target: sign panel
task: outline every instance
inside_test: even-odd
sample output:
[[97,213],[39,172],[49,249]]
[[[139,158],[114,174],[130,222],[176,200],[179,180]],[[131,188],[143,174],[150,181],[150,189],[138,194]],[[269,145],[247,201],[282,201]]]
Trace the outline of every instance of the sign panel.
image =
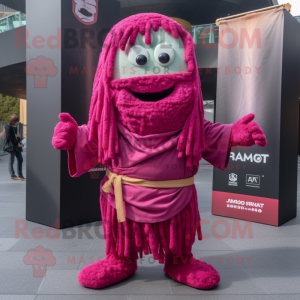
[[[294,191],[297,187],[294,183],[294,177],[297,176],[295,146],[291,140],[284,144],[282,137],[292,133],[283,132],[283,126],[292,122],[297,125],[298,117],[293,113],[288,116],[284,115],[283,105],[289,105],[283,100],[286,88],[283,84],[284,76],[287,67],[284,60],[286,47],[291,45],[285,44],[287,32],[283,29],[291,16],[282,7],[271,10],[220,22],[219,48],[216,117],[216,122],[228,124],[233,123],[248,113],[252,113],[256,116],[254,120],[263,130],[269,142],[264,149],[258,146],[248,147],[235,147],[231,149],[229,164],[225,172],[214,168],[212,207],[213,214],[231,217],[279,226],[279,202],[282,197],[282,191],[290,188]],[[284,152],[289,147],[290,154],[295,160],[295,166],[290,165],[290,173],[287,168],[283,169],[282,164],[292,162]],[[292,187],[288,185],[284,187],[280,185],[282,173],[291,177]],[[299,92],[299,80],[297,85],[288,88]],[[295,109],[297,106],[297,97],[293,97],[292,101]],[[298,131],[298,125],[293,131]],[[296,64],[300,61],[297,57]],[[291,205],[286,202],[287,206]]]

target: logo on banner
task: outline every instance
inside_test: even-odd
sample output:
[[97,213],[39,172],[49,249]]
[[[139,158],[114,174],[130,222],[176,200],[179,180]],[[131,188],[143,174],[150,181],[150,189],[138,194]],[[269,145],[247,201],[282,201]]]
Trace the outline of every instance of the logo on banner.
[[248,201],[232,199],[228,199],[226,202],[227,209],[228,208],[237,209],[254,212],[257,213],[262,213],[262,210],[264,206],[264,203],[259,203]]
[[260,186],[260,175],[255,175],[247,174],[246,177],[246,186],[259,188]]
[[264,163],[264,165],[267,161],[268,156],[269,158],[269,154],[252,154],[252,153],[248,155],[245,152],[243,156],[240,152],[239,152],[236,156],[234,152],[231,152],[230,154],[230,158],[234,161],[248,162],[246,161],[257,163]]
[[78,20],[82,23],[86,25],[90,25],[95,23],[97,22],[98,14],[98,0],[72,0],[72,9],[73,13]]
[[238,175],[234,173],[230,173],[232,174],[229,174],[229,181],[228,185],[235,186],[237,186]]

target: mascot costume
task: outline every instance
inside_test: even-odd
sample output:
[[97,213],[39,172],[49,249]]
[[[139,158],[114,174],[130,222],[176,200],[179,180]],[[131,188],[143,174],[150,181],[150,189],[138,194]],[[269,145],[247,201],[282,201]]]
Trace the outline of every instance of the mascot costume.
[[199,166],[199,161],[202,157],[219,169],[225,169],[228,163],[231,147],[239,145],[246,146],[258,145],[264,147],[267,142],[262,130],[253,120],[255,115],[249,114],[233,124],[214,124],[204,119],[204,111],[200,80],[195,56],[193,38],[177,22],[165,16],[154,13],[144,13],[131,16],[117,23],[106,37],[100,57],[94,81],[88,124],[79,126],[68,113],[61,113],[59,117],[61,121],[55,128],[52,143],[56,149],[68,151],[68,162],[70,175],[75,178],[102,162],[107,168],[106,175],[100,184],[100,204],[102,215],[106,258],[85,267],[79,274],[78,279],[81,285],[91,288],[102,288],[123,280],[137,271],[137,259],[143,255],[152,254],[154,259],[164,264],[164,272],[176,281],[200,289],[210,289],[217,285],[220,280],[219,273],[210,265],[195,259],[192,253],[192,246],[196,237],[201,240],[200,218],[194,178]]

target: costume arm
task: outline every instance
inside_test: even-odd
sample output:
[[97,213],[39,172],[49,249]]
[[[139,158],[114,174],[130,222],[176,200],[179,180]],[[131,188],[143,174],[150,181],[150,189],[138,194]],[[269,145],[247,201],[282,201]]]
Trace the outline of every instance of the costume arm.
[[68,151],[68,161],[69,173],[71,177],[78,177],[90,170],[98,164],[98,151],[97,140],[95,139],[91,142],[88,141],[89,131],[87,125],[79,126],[76,135],[76,140],[74,148]]
[[202,152],[202,157],[214,166],[222,170],[225,170],[228,164],[231,148],[231,144],[230,139],[232,128],[232,124],[212,123],[204,119],[205,141],[205,148]]

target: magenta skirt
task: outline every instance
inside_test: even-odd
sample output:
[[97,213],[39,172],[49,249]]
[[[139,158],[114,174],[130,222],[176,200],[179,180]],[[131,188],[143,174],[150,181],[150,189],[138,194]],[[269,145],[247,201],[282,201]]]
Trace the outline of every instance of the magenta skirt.
[[105,193],[101,193],[100,198],[104,236],[106,243],[105,251],[107,255],[112,253],[120,257],[128,257],[141,258],[143,254],[152,254],[154,259],[159,261],[160,263],[164,263],[164,256],[171,254],[178,257],[185,255],[190,254],[196,235],[200,241],[202,238],[196,188],[195,185],[192,197],[185,207],[175,216],[165,221],[154,223],[141,223],[128,219],[124,222],[118,223],[117,218],[116,209],[110,205],[106,198]]

